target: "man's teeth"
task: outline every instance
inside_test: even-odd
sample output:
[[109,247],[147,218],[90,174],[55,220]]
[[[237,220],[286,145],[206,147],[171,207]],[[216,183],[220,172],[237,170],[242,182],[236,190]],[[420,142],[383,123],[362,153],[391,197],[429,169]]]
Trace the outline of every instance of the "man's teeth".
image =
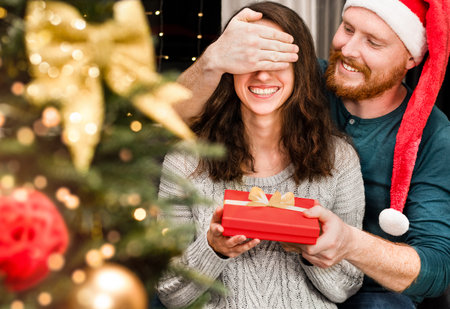
[[277,87],[273,88],[255,88],[251,87],[249,88],[250,92],[251,92],[258,95],[270,95],[276,92],[278,89]]
[[353,72],[359,72],[358,70],[350,66],[345,63],[343,63],[343,67],[347,70]]

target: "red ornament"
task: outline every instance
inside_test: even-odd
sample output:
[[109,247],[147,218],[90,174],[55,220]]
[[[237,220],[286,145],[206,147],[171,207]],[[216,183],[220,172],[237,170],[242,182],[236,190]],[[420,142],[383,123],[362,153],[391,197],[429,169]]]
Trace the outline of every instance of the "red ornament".
[[63,219],[57,208],[48,197],[38,191],[23,189],[16,189],[11,196],[0,196],[0,277],[8,289],[14,291],[19,291],[27,289],[35,285],[45,278],[49,271],[47,263],[48,258],[51,254],[58,253],[63,254],[67,249],[69,237],[67,228]]

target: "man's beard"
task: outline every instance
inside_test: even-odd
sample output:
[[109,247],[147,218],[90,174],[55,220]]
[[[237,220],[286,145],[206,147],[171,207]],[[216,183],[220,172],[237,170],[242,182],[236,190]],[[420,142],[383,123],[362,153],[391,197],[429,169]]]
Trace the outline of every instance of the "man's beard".
[[356,69],[364,75],[364,83],[357,86],[345,86],[345,81],[339,81],[336,77],[336,68],[338,60],[344,63],[344,58],[341,51],[331,51],[330,54],[328,67],[325,73],[327,87],[338,96],[344,99],[355,100],[355,101],[373,98],[380,95],[403,79],[406,61],[397,67],[394,68],[382,75],[374,78],[370,69],[365,64],[361,64],[351,59],[346,59],[345,58],[345,63]]

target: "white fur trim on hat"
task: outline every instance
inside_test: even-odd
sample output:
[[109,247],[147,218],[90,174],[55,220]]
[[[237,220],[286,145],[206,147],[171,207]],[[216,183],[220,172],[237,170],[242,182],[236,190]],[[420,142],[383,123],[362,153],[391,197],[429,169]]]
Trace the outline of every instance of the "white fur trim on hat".
[[360,7],[365,8],[375,13],[386,22],[397,35],[404,44],[413,57],[416,64],[420,63],[427,50],[426,31],[424,26],[418,16],[399,0],[347,0],[343,10],[343,14],[348,7]]

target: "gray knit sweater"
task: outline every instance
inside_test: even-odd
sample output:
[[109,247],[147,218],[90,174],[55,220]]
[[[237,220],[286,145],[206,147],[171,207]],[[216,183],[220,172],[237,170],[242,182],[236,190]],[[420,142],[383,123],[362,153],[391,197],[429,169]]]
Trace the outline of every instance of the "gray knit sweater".
[[[359,270],[345,260],[334,266],[326,269],[306,265],[298,253],[285,252],[278,242],[270,241],[263,241],[254,248],[235,258],[224,259],[218,256],[208,244],[206,235],[215,207],[200,205],[192,207],[176,205],[170,215],[176,222],[194,222],[196,226],[196,237],[181,257],[173,261],[219,281],[229,290],[226,295],[211,294],[211,299],[205,308],[250,308],[267,309],[278,308],[282,309],[293,308],[337,308],[334,303],[342,302],[355,293],[361,287],[363,275]],[[305,181],[297,186],[292,178],[293,169],[292,164],[276,175],[262,178],[244,177],[242,183],[232,182],[212,182],[206,174],[191,176],[198,164],[198,159],[181,152],[169,154],[165,157],[159,195],[163,198],[185,195],[178,184],[172,181],[170,175],[174,173],[184,178],[190,178],[196,189],[218,205],[223,205],[224,189],[248,191],[254,186],[262,188],[267,194],[272,194],[277,190],[282,193],[293,192],[295,196],[320,200],[321,205],[333,211],[348,224],[361,228],[364,211],[364,190],[358,157],[353,148],[343,141],[339,141],[336,150],[335,168],[332,176],[315,182]],[[170,308],[187,306],[209,289],[167,272],[160,281],[157,288],[158,294],[163,304]]]

